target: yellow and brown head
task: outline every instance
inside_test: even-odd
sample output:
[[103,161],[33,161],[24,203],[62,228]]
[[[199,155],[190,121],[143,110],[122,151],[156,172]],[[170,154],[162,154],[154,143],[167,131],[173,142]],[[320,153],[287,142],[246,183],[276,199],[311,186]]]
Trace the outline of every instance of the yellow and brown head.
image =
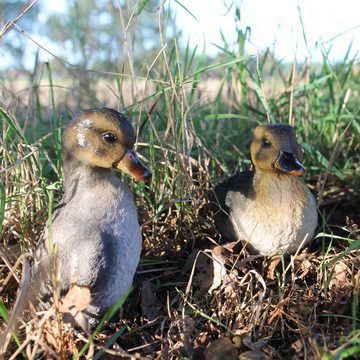
[[294,128],[289,125],[282,124],[260,125],[254,130],[254,134],[250,149],[252,161],[255,167],[264,171],[270,171],[283,173],[300,176],[305,170],[301,162],[303,159],[303,154],[302,149],[296,140],[295,132]]
[[112,109],[106,108],[101,109],[92,109],[86,110],[75,116],[73,120],[66,127],[63,138],[63,149],[64,153],[69,155],[86,165],[91,166],[105,168],[116,168],[140,180],[151,183],[151,174],[149,170],[141,164],[134,150],[135,134],[133,127],[128,119],[122,114]]

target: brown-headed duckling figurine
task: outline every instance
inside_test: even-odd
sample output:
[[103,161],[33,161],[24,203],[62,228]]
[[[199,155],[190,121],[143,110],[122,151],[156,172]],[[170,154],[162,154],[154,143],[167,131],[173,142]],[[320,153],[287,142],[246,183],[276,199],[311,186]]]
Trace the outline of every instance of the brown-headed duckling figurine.
[[42,272],[45,276],[41,292],[46,292],[44,283],[50,283],[51,263],[51,253],[55,254],[59,285],[62,304],[83,312],[88,320],[97,319],[131,287],[142,249],[142,238],[133,196],[129,189],[111,170],[115,168],[146,182],[151,182],[151,172],[140,163],[134,150],[135,132],[129,120],[123,114],[111,109],[104,108],[86,110],[75,116],[66,127],[63,137],[63,162],[64,194],[61,202],[48,225],[36,253],[33,273]]
[[215,187],[215,197],[218,201],[219,209],[215,215],[215,223],[222,236],[229,241],[241,240],[248,245],[251,251],[266,256],[271,256],[281,254],[292,254],[311,240],[317,225],[317,205],[314,197],[307,186],[299,176],[303,174],[304,168],[301,162],[303,157],[302,149],[296,140],[294,128],[284,124],[261,125],[255,129],[250,149],[254,170],[239,173]]

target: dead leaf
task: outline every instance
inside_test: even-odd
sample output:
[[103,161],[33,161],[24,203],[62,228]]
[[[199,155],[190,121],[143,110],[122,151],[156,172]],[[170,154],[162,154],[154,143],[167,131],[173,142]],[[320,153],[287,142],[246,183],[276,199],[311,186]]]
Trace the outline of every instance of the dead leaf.
[[268,321],[268,324],[272,324],[274,320],[276,320],[283,312],[283,307],[288,304],[289,300],[287,297],[286,299],[284,299],[277,304],[274,310],[270,313],[270,317]]
[[88,334],[90,333],[90,325],[88,320],[81,311],[85,310],[90,304],[91,300],[91,293],[89,288],[84,286],[72,285],[72,286],[66,295],[62,298],[59,310],[65,314],[70,314],[75,320],[78,325]]
[[355,274],[354,279],[354,285],[357,292],[359,292],[360,288],[360,270]]
[[300,266],[300,270],[303,272],[297,277],[300,279],[304,278],[307,275],[311,268],[311,262],[307,259],[303,261]]
[[242,249],[238,249],[239,245],[242,247],[242,242],[240,241],[234,241],[236,242],[231,242],[223,245],[223,248],[231,252],[232,253],[237,253],[239,252],[237,251]]
[[305,277],[311,269],[312,263],[311,264],[312,256],[312,255],[305,252],[302,253],[295,257],[294,262],[294,272],[296,275],[295,279],[301,279]]
[[270,359],[267,355],[262,352],[258,351],[245,351],[239,355],[239,360],[265,360]]
[[212,293],[213,290],[218,288],[222,283],[223,277],[226,273],[225,263],[227,261],[224,255],[225,249],[221,246],[216,246],[212,249],[204,252],[196,249],[189,256],[184,267],[184,271],[193,266],[196,260],[195,266],[194,285],[198,287],[194,295],[195,297],[199,298],[205,295],[206,292]]
[[303,351],[304,345],[303,347],[303,342],[300,340],[296,340],[291,346],[291,348],[295,350],[296,352],[300,352]]
[[83,311],[90,305],[91,299],[91,293],[89,288],[84,286],[73,285],[65,296],[62,300],[62,304],[60,306],[60,311],[65,313],[70,311],[74,306],[78,311]]
[[241,345],[242,341],[241,343],[241,337],[239,336],[234,336],[232,339],[233,344],[236,348],[240,349]]
[[337,262],[331,269],[332,273],[332,277],[329,283],[329,288],[335,288],[339,289],[351,286],[351,284],[348,280],[346,275],[351,274],[350,270],[347,265],[343,262]]
[[231,299],[235,300],[237,297],[237,295],[239,287],[239,282],[237,277],[235,273],[233,272],[229,272],[229,273],[224,275],[222,282],[223,282],[222,288],[223,292],[227,299]]
[[281,260],[281,256],[278,255],[271,257],[271,259],[270,259],[267,271],[267,278],[271,280],[274,280],[275,278],[275,274],[274,276],[275,270],[277,266],[280,262]]
[[191,271],[197,256],[200,250],[197,248],[195,248],[188,256],[185,262],[182,272],[185,273],[189,272]]
[[161,307],[161,304],[158,299],[153,292],[151,288],[151,285],[149,281],[143,281],[141,289],[141,306],[142,312],[149,320],[153,320],[154,319],[159,315]]
[[206,349],[204,354],[205,356],[205,360],[225,360],[223,359],[232,360],[237,360],[238,358],[237,351],[232,342],[231,339],[227,338],[221,338],[216,340],[212,342],[208,348]]
[[253,351],[257,352],[263,349],[266,345],[266,341],[262,339],[260,339],[256,341],[253,342],[250,335],[249,336],[245,336],[243,339],[243,344]]
[[226,270],[225,266],[226,262],[227,261],[225,256],[224,255],[225,251],[224,247],[219,245],[214,248],[211,253],[212,258],[213,274],[212,284],[208,292],[211,293],[220,286],[226,274]]
[[202,252],[198,255],[199,250],[194,250],[189,256],[186,262],[184,269],[188,266],[185,266],[192,261],[191,267],[194,266],[194,262],[197,255],[197,258],[195,266],[194,284],[197,289],[194,294],[195,298],[200,298],[206,294],[212,285],[213,281],[213,269],[211,256],[206,254]]

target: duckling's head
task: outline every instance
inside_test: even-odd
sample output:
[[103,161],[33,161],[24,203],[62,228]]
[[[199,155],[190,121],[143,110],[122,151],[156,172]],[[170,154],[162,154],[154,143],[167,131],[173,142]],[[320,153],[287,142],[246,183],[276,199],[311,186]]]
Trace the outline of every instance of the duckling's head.
[[300,176],[305,170],[301,163],[303,156],[302,149],[296,140],[294,128],[289,125],[281,124],[272,124],[270,125],[262,125],[255,128],[253,138],[250,149],[252,162],[256,168],[265,171],[271,171],[277,173],[282,173]]
[[141,164],[134,150],[135,136],[134,129],[129,120],[122,114],[112,109],[106,108],[101,109],[92,109],[86,110],[75,116],[65,129],[63,137],[63,147],[64,161],[71,159],[75,159],[81,163],[88,166],[104,168],[116,168],[140,180],[147,182],[151,182],[151,172]]

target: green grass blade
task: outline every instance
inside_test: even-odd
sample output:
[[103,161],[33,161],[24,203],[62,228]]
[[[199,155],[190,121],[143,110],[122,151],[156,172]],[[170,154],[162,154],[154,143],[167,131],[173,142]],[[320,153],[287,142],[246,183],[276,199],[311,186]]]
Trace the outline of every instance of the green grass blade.
[[[0,301],[0,315],[6,323],[9,321],[9,315],[8,311],[2,301]],[[12,332],[12,336],[14,340],[18,347],[20,347],[21,346],[21,342],[17,335],[16,336],[15,332]],[[25,358],[25,356],[23,353],[23,357]]]
[[[127,328],[127,326],[123,326],[120,330],[115,333],[104,346],[103,349],[109,349],[117,340],[124,332]],[[102,350],[101,350],[94,354],[93,360],[98,360],[103,356],[105,352]]]
[[195,77],[196,75],[204,73],[210,71],[228,67],[239,63],[246,62],[253,58],[253,56],[245,56],[238,58],[229,60],[222,62],[209,65],[201,68],[196,71],[187,77],[184,81],[186,81],[190,79]]
[[133,290],[133,286],[131,288],[127,290],[123,296],[114,304],[108,309],[93,333],[91,335],[87,342],[80,351],[78,355],[79,356],[77,356],[73,358],[78,359],[85,354],[85,353],[88,349],[90,345],[99,332],[103,329],[104,325],[108,322],[123,305]]
[[198,21],[195,15],[185,6],[179,1],[178,0],[174,0],[177,4],[187,12],[192,18],[198,22]]
[[7,111],[0,107],[0,117],[5,120],[5,121],[8,125],[15,133],[15,134],[19,136],[22,141],[27,144],[29,143],[23,134],[22,130],[19,127],[11,118]]
[[3,182],[0,182],[0,232],[2,235],[2,227],[5,215],[5,211],[6,197],[5,187]]

